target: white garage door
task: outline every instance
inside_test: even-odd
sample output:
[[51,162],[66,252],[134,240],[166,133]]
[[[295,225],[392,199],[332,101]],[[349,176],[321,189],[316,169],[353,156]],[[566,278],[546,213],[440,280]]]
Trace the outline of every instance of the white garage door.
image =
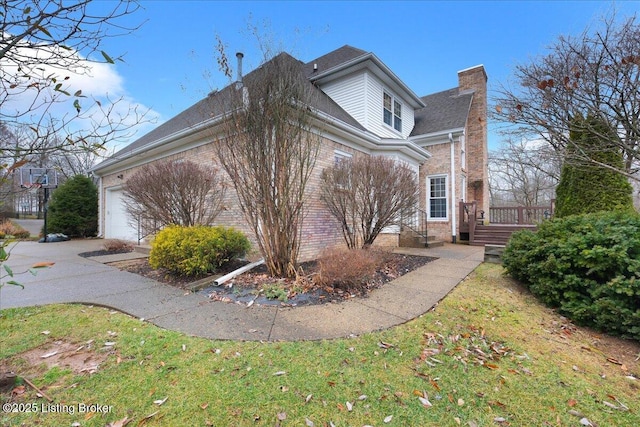
[[138,242],[137,228],[131,224],[123,202],[123,193],[122,189],[107,189],[106,193],[105,202],[106,215],[105,218],[105,238],[115,239],[119,239]]

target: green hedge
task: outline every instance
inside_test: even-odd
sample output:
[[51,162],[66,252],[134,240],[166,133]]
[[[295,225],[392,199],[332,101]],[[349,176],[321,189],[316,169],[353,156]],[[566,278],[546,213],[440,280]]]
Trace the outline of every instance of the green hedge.
[[154,268],[164,268],[179,275],[194,276],[214,272],[225,263],[245,254],[250,246],[248,239],[240,232],[232,228],[220,227],[196,226],[187,227],[179,226],[169,226],[158,233],[153,242],[149,258],[150,265]]
[[634,213],[609,212],[571,216],[542,223],[537,232],[521,231],[513,235],[504,251],[503,264],[509,275],[527,285],[531,292],[547,304],[555,308],[578,324],[593,327],[612,334],[640,340],[640,215]]

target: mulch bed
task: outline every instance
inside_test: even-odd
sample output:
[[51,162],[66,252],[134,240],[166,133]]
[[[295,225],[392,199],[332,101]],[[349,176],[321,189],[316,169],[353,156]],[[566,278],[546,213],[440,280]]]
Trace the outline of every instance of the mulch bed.
[[[388,254],[385,261],[358,293],[346,292],[337,288],[317,286],[313,280],[318,267],[315,261],[302,263],[300,267],[300,276],[296,279],[273,278],[269,275],[265,266],[261,265],[232,279],[220,286],[210,286],[199,291],[218,301],[247,304],[289,306],[319,304],[327,302],[334,302],[359,296],[365,296],[371,291],[397,278],[426,264],[436,258],[397,254]],[[163,269],[154,270],[149,264],[147,258],[138,259],[109,263],[117,268],[186,290],[192,288],[193,283],[209,278],[213,279],[233,271],[247,264],[247,261],[237,260],[227,264],[214,274],[196,277],[187,277],[175,274]],[[88,255],[95,256],[110,254],[114,252],[98,251],[103,253]]]

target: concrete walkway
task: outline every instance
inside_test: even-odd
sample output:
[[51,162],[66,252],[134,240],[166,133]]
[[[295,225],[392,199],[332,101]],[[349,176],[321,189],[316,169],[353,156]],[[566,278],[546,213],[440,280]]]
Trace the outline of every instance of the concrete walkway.
[[22,242],[13,246],[8,264],[15,272],[24,271],[36,262],[53,260],[56,264],[52,268],[40,270],[35,277],[27,273],[16,277],[26,288],[7,285],[0,292],[0,309],[59,303],[80,303],[107,306],[150,322],[161,327],[211,339],[281,341],[312,340],[351,336],[384,329],[404,323],[428,311],[444,297],[483,261],[483,248],[460,245],[451,245],[430,249],[406,249],[404,253],[432,256],[440,258],[375,290],[367,298],[356,298],[338,303],[296,307],[253,306],[248,308],[243,305],[212,301],[206,296],[187,292],[104,264],[105,257],[90,259],[79,257],[78,253],[102,249],[101,239],[53,243]]

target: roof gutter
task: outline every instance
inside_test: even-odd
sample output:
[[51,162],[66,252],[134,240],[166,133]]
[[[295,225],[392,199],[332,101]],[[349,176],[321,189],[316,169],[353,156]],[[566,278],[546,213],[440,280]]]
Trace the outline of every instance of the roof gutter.
[[102,172],[108,173],[109,167],[150,151],[156,148],[161,147],[188,137],[203,131],[220,123],[224,119],[224,114],[219,115],[206,120],[194,126],[177,132],[155,141],[149,144],[144,145],[122,155],[117,157],[112,157],[102,162],[91,169],[92,172],[99,176],[103,174]]
[[314,112],[318,117],[319,122],[325,126],[330,126],[335,131],[336,135],[352,141],[370,151],[383,151],[386,149],[392,149],[400,150],[413,159],[420,163],[424,162],[432,156],[428,151],[409,140],[385,140],[369,132],[360,130],[346,123],[339,121],[325,113],[315,109]]
[[436,144],[440,144],[449,140],[448,136],[451,135],[454,137],[462,135],[466,132],[464,127],[459,127],[461,128],[456,128],[443,130],[426,134],[411,136],[408,139],[413,143],[419,146],[423,146]]

